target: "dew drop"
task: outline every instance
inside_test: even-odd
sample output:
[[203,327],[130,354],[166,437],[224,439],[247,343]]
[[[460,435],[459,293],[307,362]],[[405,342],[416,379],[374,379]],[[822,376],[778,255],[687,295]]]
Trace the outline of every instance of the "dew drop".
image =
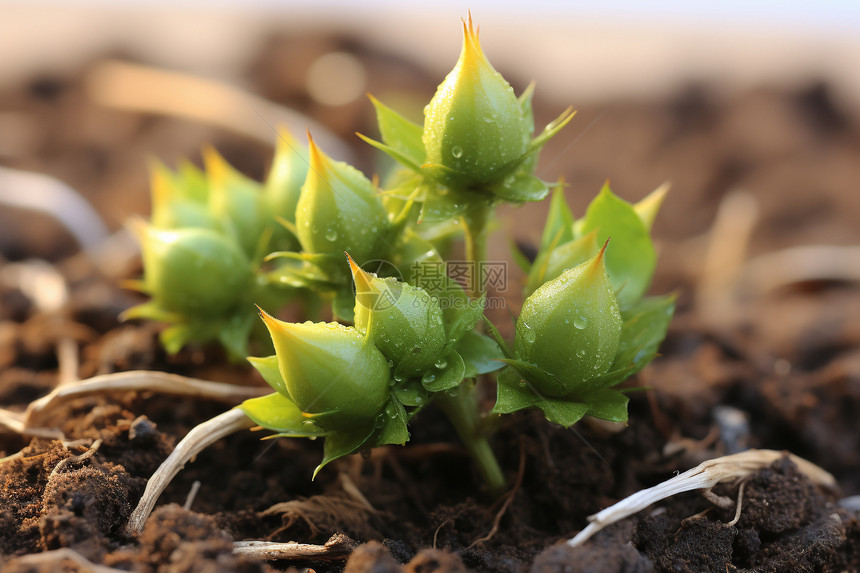
[[582,330],[586,328],[588,323],[587,318],[583,316],[577,316],[573,322],[575,328]]
[[584,357],[586,353],[584,349],[581,349],[577,350],[576,354],[579,358],[583,358]]
[[448,364],[447,362],[444,358],[440,358],[442,359],[437,360],[434,365],[437,369],[442,369],[446,368]]
[[422,377],[422,384],[428,384],[434,382],[436,379],[436,374],[431,371],[427,371]]
[[415,355],[419,354],[421,351],[422,350],[421,347],[415,347],[412,349],[412,353]]
[[334,241],[337,239],[338,235],[336,230],[332,229],[328,229],[325,233],[325,238],[329,241]]
[[463,151],[462,147],[458,146],[454,146],[451,150],[452,155],[456,158],[458,158],[462,157],[463,153]]

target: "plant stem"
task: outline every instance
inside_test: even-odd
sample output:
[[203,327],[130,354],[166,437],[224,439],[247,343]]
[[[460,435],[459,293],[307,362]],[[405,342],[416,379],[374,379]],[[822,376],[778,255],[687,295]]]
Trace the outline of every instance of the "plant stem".
[[481,268],[487,257],[488,224],[493,213],[493,205],[485,202],[479,202],[469,207],[462,217],[465,228],[465,251],[466,259],[474,265],[473,287],[469,294],[471,298],[476,299],[480,297],[484,286],[481,282]]
[[454,390],[447,392],[441,392],[434,397],[436,402],[452,423],[460,438],[471,454],[491,495],[497,497],[505,491],[506,481],[496,458],[490,447],[485,435],[481,431],[479,427],[479,416],[474,385],[462,383]]

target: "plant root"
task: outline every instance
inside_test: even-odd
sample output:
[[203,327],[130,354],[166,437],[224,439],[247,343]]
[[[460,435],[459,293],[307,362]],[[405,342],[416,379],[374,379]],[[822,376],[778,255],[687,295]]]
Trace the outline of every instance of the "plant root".
[[[709,489],[721,482],[739,482],[784,456],[788,457],[812,482],[829,489],[836,489],[836,480],[830,473],[806,460],[787,452],[753,449],[744,452],[707,460],[695,467],[653,487],[640,491],[589,517],[589,525],[566,543],[572,547],[577,547],[603,528],[640,511],[655,503],[678,493],[700,489]],[[737,516],[739,518],[741,498],[739,493]]]
[[501,507],[495,517],[493,525],[490,531],[484,536],[472,542],[466,549],[470,549],[481,543],[491,540],[495,535],[499,529],[501,520],[512,502],[522,484],[525,472],[526,460],[524,442],[520,441],[520,461],[516,481],[512,489],[505,495],[505,499]]
[[139,535],[159,496],[187,462],[211,444],[232,433],[256,426],[241,410],[232,409],[194,427],[179,443],[174,450],[156,471],[147,483],[144,493],[130,517],[126,527],[128,533],[135,536]]

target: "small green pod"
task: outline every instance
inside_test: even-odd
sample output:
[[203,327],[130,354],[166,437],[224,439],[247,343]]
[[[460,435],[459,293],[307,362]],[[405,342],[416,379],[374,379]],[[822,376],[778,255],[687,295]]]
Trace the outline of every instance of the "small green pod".
[[553,397],[560,397],[575,392],[581,383],[607,373],[612,364],[619,346],[623,322],[615,295],[604,267],[605,247],[593,258],[563,273],[559,277],[544,284],[526,299],[517,323],[515,350],[521,359],[536,366],[554,376],[560,382],[561,387],[538,380],[532,380],[541,392]]
[[[310,169],[297,204],[296,221],[298,236],[304,253],[337,255],[337,260],[341,261],[342,252],[350,252],[359,262],[369,258],[389,226],[387,212],[378,197],[374,185],[355,168],[343,162],[334,161],[323,153],[309,136]],[[342,263],[338,262],[334,269],[344,268]]]
[[145,273],[143,288],[164,310],[205,318],[215,318],[210,315],[222,315],[233,308],[252,283],[253,274],[249,261],[236,244],[214,230],[198,228],[172,229],[157,229],[142,223],[137,229],[142,248]]
[[390,370],[385,356],[356,329],[336,323],[289,323],[278,320],[265,313],[260,313],[273,340],[280,373],[289,398],[311,419],[324,430],[348,432],[367,427],[384,407],[389,397]]
[[369,338],[394,365],[396,378],[406,378],[419,375],[434,365],[447,341],[442,311],[437,301],[425,290],[391,278],[379,278],[361,269],[349,258],[356,290],[355,317],[355,327]]
[[494,181],[508,174],[501,169],[522,157],[528,149],[531,133],[530,125],[511,86],[491,65],[481,49],[478,35],[469,18],[468,27],[465,21],[463,46],[456,65],[439,86],[434,96],[424,110],[425,118],[422,139],[426,152],[426,163],[443,169],[427,170],[429,174],[437,173],[441,183],[461,189]]

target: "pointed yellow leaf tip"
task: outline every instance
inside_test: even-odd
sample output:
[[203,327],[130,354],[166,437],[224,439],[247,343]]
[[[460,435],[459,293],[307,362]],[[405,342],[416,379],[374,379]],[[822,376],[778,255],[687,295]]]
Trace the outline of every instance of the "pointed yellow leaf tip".
[[463,26],[464,38],[460,61],[463,66],[469,68],[480,65],[482,62],[486,62],[480,43],[478,30],[474,27],[470,11],[467,20],[463,20]]
[[[605,253],[611,238],[610,236],[604,243],[599,252],[591,260],[590,269],[594,276],[597,276],[603,273],[605,268]],[[596,229],[592,232],[596,233]]]
[[357,294],[369,293],[372,289],[371,284],[372,276],[358,266],[348,253],[345,253],[349,263],[356,289]]
[[640,201],[633,206],[635,211],[645,226],[647,230],[651,229],[661,206],[672,184],[667,181],[662,184]]
[[205,145],[202,150],[202,154],[205,168],[213,183],[220,183],[226,180],[230,171],[230,167],[226,160],[212,145]]
[[319,175],[325,169],[327,157],[325,155],[315,142],[309,130],[307,132],[310,168]]
[[150,184],[152,200],[152,210],[154,212],[161,208],[166,208],[173,197],[175,188],[170,171],[163,163],[157,160],[153,160],[150,164]]
[[292,329],[288,328],[291,324],[277,319],[266,312],[257,306],[261,318],[269,331],[271,336],[273,339],[277,336],[290,338],[294,336]]

